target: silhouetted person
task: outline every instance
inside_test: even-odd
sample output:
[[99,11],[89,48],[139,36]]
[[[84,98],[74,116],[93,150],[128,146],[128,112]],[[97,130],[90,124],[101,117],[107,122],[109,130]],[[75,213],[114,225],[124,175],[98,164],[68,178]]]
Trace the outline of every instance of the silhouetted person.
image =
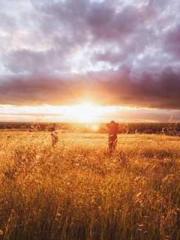
[[115,151],[117,144],[117,137],[119,129],[119,124],[114,121],[111,121],[108,125],[107,123],[108,132],[109,136],[109,140],[108,138],[109,142],[108,144],[109,148],[109,153],[111,154]]
[[57,145],[58,139],[58,133],[55,127],[55,126],[51,128],[51,135],[52,143],[52,147],[55,147],[56,143]]

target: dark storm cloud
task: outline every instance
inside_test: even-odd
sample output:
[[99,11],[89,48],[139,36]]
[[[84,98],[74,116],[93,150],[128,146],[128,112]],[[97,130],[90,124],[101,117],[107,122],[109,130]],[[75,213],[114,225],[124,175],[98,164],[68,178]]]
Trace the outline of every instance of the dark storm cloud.
[[145,72],[139,76],[138,81],[135,81],[133,76],[129,70],[114,72],[108,72],[92,73],[88,75],[81,75],[61,77],[62,78],[54,77],[45,77],[41,76],[37,77],[17,79],[10,79],[2,84],[0,90],[0,101],[5,103],[28,104],[41,104],[45,103],[54,104],[74,103],[86,96],[93,96],[93,98],[98,100],[101,104],[119,104],[119,103],[127,105],[147,107],[158,108],[180,109],[180,72],[176,73],[170,68],[166,68],[162,73],[154,75]]
[[[104,1],[76,0],[57,1],[39,0],[31,0],[28,4],[23,1],[18,2],[14,0],[10,3],[2,0],[0,16],[3,24],[0,28],[0,45],[0,71],[7,76],[9,73],[15,77],[0,77],[0,103],[22,104],[61,103],[68,101],[76,101],[80,96],[91,95],[96,98],[102,99],[102,103],[113,104],[123,104],[164,108],[173,108],[180,109],[180,95],[179,91],[180,83],[180,50],[179,45],[180,37],[179,16],[180,4],[178,0],[148,0],[139,0],[135,1],[129,0],[108,0]],[[79,61],[79,54],[82,59],[77,70],[79,74],[73,75],[72,70]]]
[[159,108],[165,108],[180,109],[180,72],[176,73],[170,68],[166,68],[162,73],[153,75],[147,72],[142,73],[138,80],[134,81],[134,77],[131,73],[126,71],[125,73],[121,72],[117,73],[113,76],[111,76],[111,80],[105,82],[101,82],[103,91],[106,95],[107,99],[111,99],[112,103],[116,103],[120,102],[124,104],[138,106],[152,107]]
[[0,102],[4,104],[15,104],[20,105],[33,104],[37,105],[38,104],[50,103],[55,104],[69,102],[77,98],[81,92],[84,88],[81,80],[72,79],[72,76],[62,78],[53,76],[48,76],[35,75],[37,76],[25,77],[21,76],[17,77],[8,77],[5,81],[1,81],[0,90]]

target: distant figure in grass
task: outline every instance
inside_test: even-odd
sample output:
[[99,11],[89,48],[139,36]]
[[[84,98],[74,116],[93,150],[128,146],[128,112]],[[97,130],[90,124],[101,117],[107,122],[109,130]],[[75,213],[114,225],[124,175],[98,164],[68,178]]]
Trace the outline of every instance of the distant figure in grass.
[[119,129],[119,124],[114,121],[112,121],[108,124],[107,125],[109,138],[108,140],[109,142],[108,143],[110,156],[115,150],[117,145],[117,137]]
[[58,133],[55,126],[54,125],[51,129],[51,135],[52,143],[52,147],[55,147],[58,142]]

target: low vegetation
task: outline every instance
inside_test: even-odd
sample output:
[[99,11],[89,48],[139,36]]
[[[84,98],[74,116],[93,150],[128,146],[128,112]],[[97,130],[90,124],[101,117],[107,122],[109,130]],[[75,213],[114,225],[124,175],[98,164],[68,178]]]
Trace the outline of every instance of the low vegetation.
[[108,240],[180,240],[180,232],[180,141],[179,137],[174,137],[162,135],[130,135],[120,135],[117,152],[112,156],[107,155],[107,136],[103,134],[59,134],[59,141],[56,147],[52,149],[50,134],[46,132],[35,133],[31,132],[17,132],[0,131],[0,180],[1,184],[0,199],[0,239],[11,240]]

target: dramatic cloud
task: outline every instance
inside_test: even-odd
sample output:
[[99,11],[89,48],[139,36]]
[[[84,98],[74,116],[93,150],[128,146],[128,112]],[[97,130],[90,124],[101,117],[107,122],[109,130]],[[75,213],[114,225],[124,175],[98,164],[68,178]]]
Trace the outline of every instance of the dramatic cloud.
[[92,97],[102,104],[111,104],[118,105],[119,103],[127,105],[136,106],[147,107],[180,109],[180,95],[179,91],[180,87],[180,82],[179,80],[180,72],[173,72],[172,68],[167,68],[161,73],[152,75],[151,73],[143,72],[136,80],[134,75],[127,69],[123,71],[115,72],[114,73],[110,72],[90,73],[85,75],[73,75],[57,77],[53,76],[45,77],[40,75],[29,78],[25,77],[19,79],[11,77],[7,82],[7,80],[2,83],[0,90],[0,101],[4,103],[28,104],[55,104],[74,103],[88,96]]
[[89,95],[105,104],[123,104],[146,107],[180,109],[180,33],[180,4],[179,0],[75,0],[27,0],[11,1],[1,0],[0,21],[1,19],[0,34],[0,104],[41,104],[45,103],[58,104],[76,101],[82,96]]

